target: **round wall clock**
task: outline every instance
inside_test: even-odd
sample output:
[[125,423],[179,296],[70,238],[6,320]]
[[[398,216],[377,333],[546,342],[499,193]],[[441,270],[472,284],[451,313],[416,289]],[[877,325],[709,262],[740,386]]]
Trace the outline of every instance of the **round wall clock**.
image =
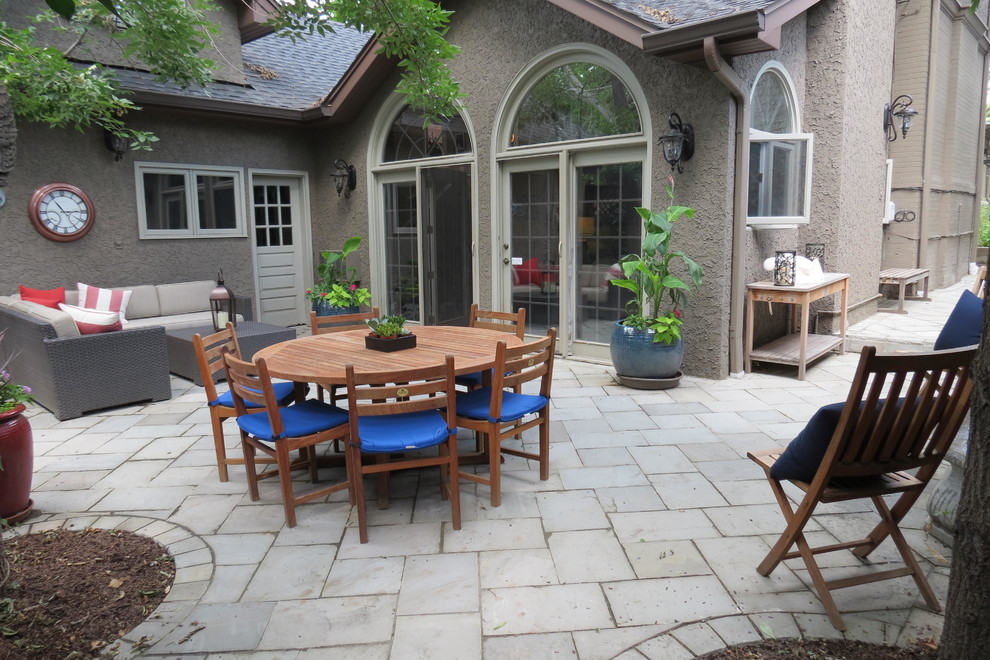
[[81,238],[89,232],[95,222],[95,210],[92,202],[87,194],[77,187],[67,183],[53,183],[38,188],[31,197],[28,209],[30,219],[37,231],[43,236],[51,240],[63,242],[73,241]]

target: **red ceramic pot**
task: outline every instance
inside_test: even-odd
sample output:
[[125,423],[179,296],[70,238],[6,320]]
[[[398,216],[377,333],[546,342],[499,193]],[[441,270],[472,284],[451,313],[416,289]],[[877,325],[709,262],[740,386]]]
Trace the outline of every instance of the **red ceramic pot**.
[[18,404],[13,409],[0,413],[0,459],[2,463],[0,473],[0,519],[4,519],[9,523],[14,523],[26,517],[31,511],[33,504],[30,498],[31,483],[33,471],[33,443],[30,423],[23,415],[26,406]]

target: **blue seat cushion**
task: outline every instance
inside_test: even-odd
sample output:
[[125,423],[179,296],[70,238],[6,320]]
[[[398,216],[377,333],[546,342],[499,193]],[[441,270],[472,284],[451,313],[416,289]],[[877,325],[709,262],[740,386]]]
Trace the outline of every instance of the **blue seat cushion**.
[[[771,476],[775,479],[793,479],[808,482],[812,481],[827,451],[845,403],[841,402],[823,406],[814,414],[805,427],[789,444],[771,468]],[[887,399],[880,399],[875,406],[878,413]],[[895,404],[899,409],[905,399],[901,398]]]
[[406,451],[431,447],[445,442],[450,432],[445,418],[438,410],[428,410],[419,412],[374,416],[361,416],[358,420],[358,429],[361,451],[368,453],[385,453]]
[[468,386],[471,389],[481,386],[483,378],[483,372],[476,372],[472,373],[456,376],[455,384]]
[[[291,405],[279,410],[285,433],[282,437],[302,437],[330,429],[350,422],[347,411],[315,399],[309,399],[301,403]],[[262,440],[273,441],[277,440],[272,431],[268,412],[260,412],[238,416],[236,419],[238,426],[247,433]]]
[[457,395],[457,415],[474,419],[487,419],[493,422],[508,422],[517,420],[528,414],[535,413],[548,405],[548,399],[541,395],[524,394],[507,391],[503,391],[502,398],[502,406],[499,417],[495,419],[489,418],[492,392],[490,386]]
[[942,350],[960,348],[980,343],[982,325],[983,321],[983,300],[968,290],[963,292],[939,334],[934,346],[934,350]]
[[[280,406],[286,406],[294,399],[294,383],[290,382],[275,382],[272,386],[275,396]],[[233,397],[229,390],[208,403],[211,406],[219,406],[234,407]],[[246,408],[257,408],[264,407],[246,400],[244,401]]]

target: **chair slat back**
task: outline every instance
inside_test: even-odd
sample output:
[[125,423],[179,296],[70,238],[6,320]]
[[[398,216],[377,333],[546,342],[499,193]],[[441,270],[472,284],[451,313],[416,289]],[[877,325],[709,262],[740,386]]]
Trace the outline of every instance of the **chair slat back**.
[[831,443],[820,470],[827,470],[829,476],[867,476],[928,466],[931,474],[945,455],[961,424],[968,408],[973,385],[970,375],[970,363],[976,352],[974,347],[925,353],[877,355],[875,347],[865,347],[862,353],[859,366]]
[[218,396],[215,383],[218,375],[224,372],[225,368],[221,353],[225,348],[230,354],[239,359],[241,354],[235,330],[232,323],[228,323],[224,329],[204,337],[198,334],[194,334],[192,339],[198,365],[203,379],[208,401],[214,401]]
[[245,400],[265,408],[262,410],[252,409],[252,415],[267,411],[273,433],[278,437],[284,435],[284,429],[277,400],[273,390],[268,369],[264,359],[260,358],[254,363],[246,362],[235,357],[227,351],[222,351],[222,357],[226,370],[227,378],[238,417],[249,413],[245,405]]
[[490,410],[492,417],[497,417],[502,405],[502,394],[505,389],[514,389],[518,392],[523,383],[540,379],[540,394],[549,399],[552,381],[552,374],[556,336],[556,328],[550,328],[546,337],[518,346],[508,347],[505,342],[497,342],[496,363],[493,370],[491,405]]
[[367,329],[366,320],[379,317],[379,307],[374,307],[369,311],[349,314],[318,316],[315,311],[310,311],[310,324],[311,334],[315,335],[362,329]]
[[479,309],[477,304],[472,304],[470,309],[469,326],[472,327],[499,331],[516,334],[519,339],[524,339],[525,333],[525,322],[526,312],[525,308],[520,308],[514,313]]
[[345,370],[347,382],[348,409],[354,413],[351,417],[407,413],[446,408],[448,421],[456,418],[456,400],[454,394],[455,376],[453,355],[447,355],[444,362],[415,370],[403,371],[401,383],[394,372],[356,373],[352,365],[346,365]]

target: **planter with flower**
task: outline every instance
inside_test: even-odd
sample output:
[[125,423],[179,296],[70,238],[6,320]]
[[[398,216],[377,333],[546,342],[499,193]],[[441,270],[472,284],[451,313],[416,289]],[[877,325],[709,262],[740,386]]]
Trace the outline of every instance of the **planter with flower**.
[[[33,472],[33,442],[30,423],[24,415],[25,404],[32,400],[30,388],[12,382],[12,375],[5,369],[13,357],[9,357],[0,367],[0,519],[12,524],[24,518],[32,511],[33,503],[30,498],[31,481]],[[0,332],[0,344],[4,334]]]
[[380,351],[389,352],[416,347],[416,336],[404,327],[406,320],[401,314],[370,319],[366,321],[371,331],[365,338],[366,348]]
[[345,260],[347,256],[358,248],[362,240],[362,236],[355,236],[346,240],[340,250],[326,250],[320,253],[323,261],[318,267],[319,281],[306,291],[306,298],[312,301],[312,308],[320,316],[347,314],[358,312],[360,306],[370,302],[371,295],[368,289],[361,287],[355,276],[357,270],[346,266]]
[[[671,203],[659,214],[644,208],[635,208],[643,219],[645,232],[641,254],[627,255],[620,260],[624,278],[611,280],[611,284],[632,291],[633,297],[626,306],[627,317],[616,324],[611,337],[610,352],[619,381],[628,386],[653,389],[671,388],[679,382],[684,349],[681,335],[682,317],[681,309],[686,302],[688,293],[701,287],[703,269],[685,254],[670,248],[673,225],[680,217],[693,217],[694,209],[673,204],[673,177],[666,189]],[[686,272],[686,281],[672,271],[674,264],[680,264]]]

